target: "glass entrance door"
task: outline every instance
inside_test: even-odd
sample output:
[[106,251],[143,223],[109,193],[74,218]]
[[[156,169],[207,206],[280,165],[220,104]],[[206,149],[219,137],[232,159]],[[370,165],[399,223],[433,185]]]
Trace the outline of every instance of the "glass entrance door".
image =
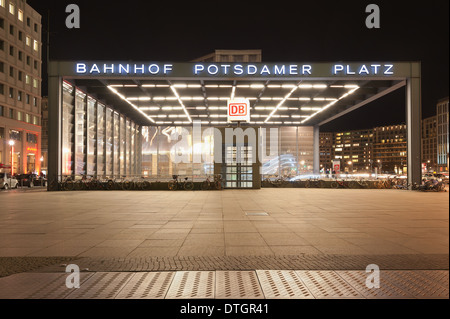
[[224,154],[225,156],[225,188],[253,188],[252,175],[252,146],[243,145],[241,146],[226,146]]

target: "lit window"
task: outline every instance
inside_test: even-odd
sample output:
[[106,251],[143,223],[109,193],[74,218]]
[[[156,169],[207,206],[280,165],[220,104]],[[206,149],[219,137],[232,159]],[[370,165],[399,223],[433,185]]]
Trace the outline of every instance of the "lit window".
[[26,44],[27,46],[31,46],[31,37],[30,36],[26,36]]
[[26,114],[25,117],[25,122],[30,123],[31,122],[31,118],[30,114]]
[[0,6],[5,7],[5,0],[0,0]]
[[34,41],[33,49],[36,51],[38,51],[38,42],[39,41],[35,40]]
[[15,5],[13,3],[9,3],[9,12],[14,15],[15,13]]
[[38,125],[38,117],[34,116],[33,117],[33,123],[34,125]]
[[18,19],[21,21],[23,21],[23,11],[19,9],[18,12]]
[[38,80],[37,79],[33,79],[33,86],[34,88],[38,88]]
[[30,84],[31,82],[31,78],[28,74],[27,76],[26,74],[25,79],[26,84]]
[[22,113],[23,112],[19,111],[17,113],[17,120],[22,121]]

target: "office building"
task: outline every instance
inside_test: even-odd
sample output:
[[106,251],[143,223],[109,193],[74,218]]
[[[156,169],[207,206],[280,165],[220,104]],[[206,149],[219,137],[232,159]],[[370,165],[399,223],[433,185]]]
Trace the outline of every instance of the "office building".
[[40,172],[41,124],[41,64],[42,60],[41,41],[41,16],[23,0],[0,0],[0,162],[6,167],[12,166],[11,173]]
[[422,153],[422,164],[423,172],[431,172],[436,170],[437,160],[437,149],[438,151],[437,142],[437,116],[432,116],[422,120],[422,145],[421,149]]
[[437,102],[437,166],[439,172],[449,172],[449,98],[447,97]]

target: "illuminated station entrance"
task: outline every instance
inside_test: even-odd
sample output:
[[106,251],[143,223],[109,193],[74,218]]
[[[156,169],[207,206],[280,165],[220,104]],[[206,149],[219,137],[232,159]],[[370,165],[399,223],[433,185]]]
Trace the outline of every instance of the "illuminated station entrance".
[[[78,179],[88,176],[111,178],[144,178],[168,182],[174,175],[185,176],[194,181],[203,181],[209,176],[221,174],[226,188],[260,188],[263,175],[294,175],[319,174],[319,138],[320,126],[348,113],[406,85],[406,97],[408,183],[421,181],[420,151],[421,97],[420,62],[282,63],[195,63],[92,61],[54,61],[49,63],[49,180]],[[245,112],[247,120],[230,122],[230,101],[247,101]],[[240,105],[236,104],[234,109],[239,110]]]

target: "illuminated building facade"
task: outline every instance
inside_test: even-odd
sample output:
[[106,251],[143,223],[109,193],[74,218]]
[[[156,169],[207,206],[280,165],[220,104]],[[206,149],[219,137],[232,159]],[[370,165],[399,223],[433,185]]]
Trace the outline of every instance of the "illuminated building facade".
[[[420,63],[408,62],[362,63],[358,62],[338,63],[273,63],[249,62],[251,54],[241,54],[236,63],[236,55],[227,54],[226,62],[222,62],[222,54],[215,52],[212,56],[199,61],[184,63],[131,61],[51,61],[49,65],[49,105],[48,114],[49,146],[48,161],[49,177],[60,179],[66,174],[78,178],[87,175],[131,178],[142,175],[159,179],[170,179],[174,175],[184,175],[201,181],[209,174],[222,174],[227,188],[260,188],[261,174],[289,175],[320,172],[320,126],[406,85],[406,100],[409,143],[407,161],[409,180],[420,180],[420,138]],[[371,149],[369,141],[377,139],[367,130],[351,133],[344,132],[335,136],[336,148],[341,148],[341,155],[347,171],[369,166],[371,160],[376,161],[375,144]],[[238,101],[245,101],[242,115],[248,115],[248,121],[230,123],[230,106]],[[394,143],[397,138],[388,136],[380,144]],[[378,146],[381,159],[388,151]],[[231,140],[226,139],[229,131],[231,135]]]
[[439,172],[449,172],[449,97],[439,100],[437,106],[437,150],[438,148],[437,157],[437,164]]
[[[41,123],[41,51],[41,16],[23,0],[0,0],[0,163],[8,167],[7,171],[16,174],[32,172],[40,173]],[[8,168],[12,165],[12,169]]]
[[422,124],[422,148],[421,146],[422,154],[422,166],[425,172],[431,171],[435,171],[437,167],[437,149],[438,151],[437,142],[437,116],[432,116],[427,118],[423,119]]
[[[320,133],[321,137],[321,165],[328,168],[332,159],[340,161],[342,171],[352,173],[389,172],[399,174],[405,173],[406,161],[406,125],[392,125],[363,130],[356,130],[332,133]],[[330,153],[330,155],[324,155]]]
[[332,165],[332,161],[334,157],[334,149],[333,149],[335,134],[331,132],[321,132],[320,135],[320,166],[322,171],[325,172],[328,170],[331,170]]
[[378,168],[378,172],[395,173],[404,173],[406,168],[407,152],[407,138],[406,136],[407,132],[406,125],[403,124],[399,125],[392,125],[373,128],[373,155],[374,165]]

